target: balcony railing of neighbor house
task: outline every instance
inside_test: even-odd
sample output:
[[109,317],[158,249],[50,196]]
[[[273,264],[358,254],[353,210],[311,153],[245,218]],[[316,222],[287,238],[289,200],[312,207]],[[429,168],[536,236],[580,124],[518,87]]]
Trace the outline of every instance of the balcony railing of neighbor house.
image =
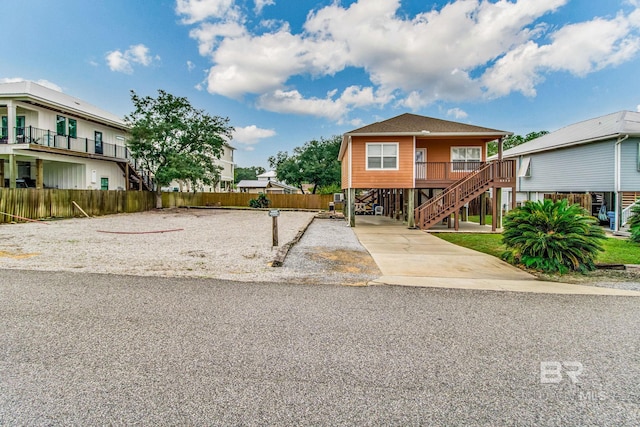
[[628,222],[630,217],[634,216],[635,215],[632,211],[634,207],[640,204],[640,201],[636,201],[635,203],[623,209],[621,215],[621,224],[620,224],[623,228]]
[[14,128],[14,141],[8,141],[6,128],[2,128],[2,136],[0,143],[29,144],[34,144],[84,153],[102,155],[108,157],[124,159],[128,158],[126,146],[97,141],[87,138],[75,138],[68,135],[59,135],[54,131],[30,127],[18,127]]

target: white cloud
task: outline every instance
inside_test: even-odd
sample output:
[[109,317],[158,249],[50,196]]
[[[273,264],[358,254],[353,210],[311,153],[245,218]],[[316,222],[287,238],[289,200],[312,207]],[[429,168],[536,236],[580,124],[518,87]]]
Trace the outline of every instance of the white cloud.
[[191,24],[203,21],[209,18],[221,18],[228,14],[232,10],[233,6],[234,0],[176,0],[176,13],[179,15],[184,15],[183,22],[187,24]]
[[[566,5],[570,0],[540,0],[498,1],[453,0],[444,6],[411,16],[399,14],[400,0],[358,0],[344,7],[337,1],[308,13],[303,32],[293,33],[287,22],[261,22],[254,28],[247,26],[255,20],[244,18],[250,11],[239,6],[231,0],[178,0],[176,11],[186,17],[183,22],[200,23],[189,33],[198,43],[200,54],[211,59],[212,63],[207,81],[207,89],[210,93],[238,99],[248,95],[257,95],[259,107],[275,111],[317,115],[335,119],[355,109],[381,105],[394,101],[399,106],[417,109],[438,101],[459,101],[507,95],[515,91],[535,97],[537,85],[550,73],[561,71],[580,76],[628,61],[640,52],[640,7],[637,0],[629,0],[637,8],[627,14],[620,12],[616,16],[563,25],[545,23],[545,17]],[[295,77],[316,78],[330,77],[347,69],[363,70],[371,81],[367,89],[354,90],[351,82],[336,88],[341,97],[303,94],[292,83]],[[273,0],[254,0],[254,12],[258,13]]]
[[447,116],[451,116],[457,119],[463,119],[468,117],[468,114],[463,110],[457,107],[455,108],[449,109],[447,112]]
[[118,50],[108,52],[105,57],[108,65],[111,70],[117,72],[121,72],[132,75],[133,71],[132,63],[144,66],[150,66],[154,60],[159,62],[160,58],[159,56],[152,57],[150,54],[149,48],[142,44],[135,45],[131,45],[124,53]]
[[195,68],[195,64],[191,61],[187,61],[187,63],[186,63],[188,71],[190,72]]
[[261,140],[275,136],[276,134],[275,130],[260,128],[254,125],[243,127],[236,127],[233,133],[232,145],[245,151],[254,151],[254,145],[258,144]]
[[325,98],[319,98],[315,97],[305,98],[301,93],[296,90],[284,91],[279,89],[272,92],[266,93],[259,97],[257,105],[260,108],[271,111],[303,115],[311,115],[330,119],[337,120],[341,123],[344,116],[353,108],[374,105],[384,105],[391,99],[390,95],[374,93],[373,88],[369,87],[363,88],[356,86],[350,86],[344,90],[342,94],[336,98],[337,90],[333,90],[328,93]]
[[270,5],[274,5],[276,1],[272,0],[256,0],[254,1],[255,5],[254,10],[257,15],[259,15],[262,11],[264,7]]
[[[40,85],[59,92],[63,92],[62,88],[56,84],[44,79],[34,80],[34,82]],[[0,78],[0,83],[17,83],[25,81],[30,81],[19,77],[14,78]]]
[[640,112],[640,104],[638,104],[637,107],[637,112]]

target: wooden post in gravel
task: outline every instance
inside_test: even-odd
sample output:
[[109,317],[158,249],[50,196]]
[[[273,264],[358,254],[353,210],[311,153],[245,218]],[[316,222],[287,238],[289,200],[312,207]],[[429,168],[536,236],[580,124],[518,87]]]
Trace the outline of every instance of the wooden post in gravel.
[[280,212],[276,209],[273,209],[269,211],[269,216],[273,217],[272,218],[272,246],[277,248],[278,244],[278,217]]

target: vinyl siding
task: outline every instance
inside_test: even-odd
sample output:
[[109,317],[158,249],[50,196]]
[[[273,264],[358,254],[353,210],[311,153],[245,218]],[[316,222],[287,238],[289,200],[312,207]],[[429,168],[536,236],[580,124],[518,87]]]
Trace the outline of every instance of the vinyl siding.
[[531,161],[531,176],[518,178],[518,191],[531,192],[563,192],[614,191],[614,140],[596,143],[588,144],[530,155]]
[[621,172],[620,176],[621,180],[621,191],[640,191],[640,172],[638,171],[639,151],[640,138],[630,138],[621,143]]

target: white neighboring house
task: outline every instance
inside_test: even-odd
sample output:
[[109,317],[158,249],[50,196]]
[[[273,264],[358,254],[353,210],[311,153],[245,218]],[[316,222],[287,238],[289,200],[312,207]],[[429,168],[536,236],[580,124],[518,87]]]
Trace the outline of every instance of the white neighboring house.
[[[215,186],[199,186],[196,190],[200,192],[229,192],[233,190],[235,163],[234,162],[234,154],[235,148],[227,143],[223,144],[223,151],[220,158],[215,160],[214,163],[221,167],[220,174],[220,179]],[[192,191],[190,183],[179,181],[172,181],[168,187],[163,187],[163,191],[184,191],[188,192]]]
[[121,118],[74,97],[29,81],[0,84],[0,114],[2,122],[0,132],[0,179],[0,186],[28,186],[40,188],[119,190],[132,189],[151,190],[148,174],[135,170],[135,165],[125,144],[128,136],[128,127]]
[[237,187],[240,192],[251,193],[284,194],[297,194],[301,191],[296,187],[291,186],[285,183],[279,182],[275,171],[269,171],[257,176],[257,180],[241,180],[237,185]]

